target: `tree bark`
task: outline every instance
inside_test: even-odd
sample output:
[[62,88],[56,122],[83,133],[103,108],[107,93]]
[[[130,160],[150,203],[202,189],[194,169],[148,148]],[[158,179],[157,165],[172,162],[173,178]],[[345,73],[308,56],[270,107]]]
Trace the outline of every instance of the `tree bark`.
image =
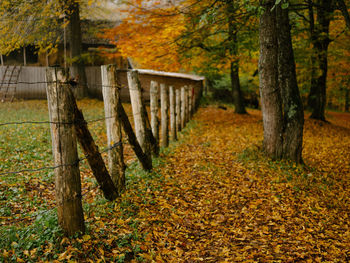
[[276,7],[277,18],[278,60],[278,79],[279,89],[282,95],[283,109],[283,158],[292,160],[297,163],[302,163],[303,126],[304,122],[304,116],[303,107],[297,83],[295,62],[290,31],[290,27],[288,9],[282,9],[281,4]]
[[264,149],[268,156],[274,159],[278,159],[282,157],[282,150],[283,146],[282,135],[283,125],[281,99],[281,93],[278,86],[278,69],[277,65],[278,61],[278,49],[276,23],[276,15],[275,10],[271,11],[272,8],[275,2],[274,0],[269,0],[265,1],[261,0],[260,3],[264,10],[260,18],[259,38],[260,42],[259,74],[260,84],[260,93],[263,119],[264,137]]
[[[312,62],[312,71],[310,92],[308,98],[308,105],[312,112],[310,118],[325,121],[326,93],[326,85],[328,66],[328,47],[330,42],[329,35],[329,30],[330,22],[332,18],[332,14],[334,10],[332,0],[322,0],[317,3],[316,8],[317,17],[316,18],[316,23],[312,26],[310,22],[311,43],[313,47]],[[309,7],[309,12],[313,12],[313,6]],[[311,1],[309,1],[309,5],[313,5]]]
[[48,82],[47,89],[48,106],[50,115],[52,146],[55,166],[59,166],[55,170],[55,190],[57,207],[58,219],[59,224],[68,237],[78,232],[84,232],[85,228],[82,204],[81,183],[77,150],[76,135],[74,127],[74,111],[68,91],[69,87],[59,84],[64,81],[62,72],[56,69],[47,69],[47,78]]
[[[101,66],[102,84],[102,90],[103,96],[106,121],[106,125],[108,146],[110,147],[114,144],[122,141],[122,125],[119,116],[119,108],[117,104],[120,103],[120,95],[118,82],[116,74],[117,67],[113,65],[109,65],[107,66]],[[108,152],[108,164],[109,170],[112,180],[116,187],[119,195],[125,190],[125,172],[126,166],[124,162],[123,147],[122,143],[113,149]]]
[[89,92],[88,88],[84,62],[82,60],[82,37],[80,19],[79,2],[73,1],[65,0],[67,10],[66,15],[67,13],[67,20],[69,21],[68,28],[69,26],[68,35],[70,54],[72,60],[71,71],[71,77],[78,81],[78,88],[74,91],[78,99],[89,96]]

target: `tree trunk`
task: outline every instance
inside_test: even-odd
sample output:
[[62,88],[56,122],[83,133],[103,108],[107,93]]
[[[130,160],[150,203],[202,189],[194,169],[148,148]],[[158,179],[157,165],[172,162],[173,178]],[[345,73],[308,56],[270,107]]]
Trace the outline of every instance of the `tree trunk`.
[[235,6],[234,0],[229,0],[227,4],[227,12],[229,36],[228,35],[229,41],[229,46],[230,54],[232,58],[230,68],[230,72],[232,92],[235,108],[235,113],[241,114],[245,114],[247,113],[245,108],[243,95],[241,89],[239,77],[239,64],[238,51],[237,24],[235,18],[236,7]]
[[346,88],[345,93],[345,112],[349,112],[350,104],[350,89],[348,88]]
[[278,79],[279,89],[282,95],[283,107],[283,158],[292,160],[297,163],[302,163],[302,153],[303,131],[304,118],[303,107],[297,83],[295,64],[294,55],[290,30],[289,18],[288,13],[288,9],[282,9],[280,4],[276,9],[277,16],[278,62]]
[[[329,28],[332,17],[332,12],[334,11],[332,1],[328,0],[321,0],[316,6],[317,17],[315,26],[310,24],[311,42],[313,47],[312,62],[312,71],[310,92],[308,98],[308,105],[312,111],[311,118],[325,121],[326,93],[326,83],[328,67],[328,47],[330,42],[329,35]],[[313,13],[312,5],[311,8],[309,6],[309,12]],[[310,0],[308,5],[312,4]]]
[[264,149],[268,156],[274,159],[282,157],[282,151],[283,145],[282,138],[283,122],[282,117],[281,94],[278,85],[278,69],[277,65],[278,61],[278,46],[277,41],[276,18],[275,10],[271,11],[272,8],[275,2],[274,0],[269,0],[265,1],[261,0],[260,3],[265,10],[260,18],[259,38],[260,42],[259,74],[260,84],[260,92],[263,118],[264,138]]
[[68,36],[70,53],[72,61],[71,72],[71,77],[75,79],[79,83],[77,88],[75,92],[77,98],[80,98],[89,96],[89,92],[87,84],[87,80],[84,63],[81,56],[82,54],[82,37],[80,21],[79,7],[79,3],[71,1],[64,1],[67,5],[67,18],[69,22],[69,32]]
[[231,66],[230,71],[231,80],[232,92],[234,101],[235,109],[235,113],[242,114],[246,114],[247,112],[245,108],[243,95],[242,94],[240,86],[239,76],[239,72],[238,59],[234,60],[236,61],[231,62]]

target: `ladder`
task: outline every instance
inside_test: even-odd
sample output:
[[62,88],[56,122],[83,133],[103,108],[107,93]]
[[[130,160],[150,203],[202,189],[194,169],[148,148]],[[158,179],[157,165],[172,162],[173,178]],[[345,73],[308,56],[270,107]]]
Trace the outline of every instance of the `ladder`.
[[0,84],[0,101],[3,102],[8,101],[12,102],[14,100],[16,92],[18,81],[22,67],[23,66],[6,66]]

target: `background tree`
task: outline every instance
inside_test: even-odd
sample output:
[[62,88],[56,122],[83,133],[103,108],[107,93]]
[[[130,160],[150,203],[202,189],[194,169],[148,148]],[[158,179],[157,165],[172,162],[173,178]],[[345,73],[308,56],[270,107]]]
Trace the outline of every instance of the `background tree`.
[[[298,26],[294,32],[294,38],[296,46],[300,49],[297,56],[297,60],[300,64],[298,72],[300,73],[299,80],[303,86],[306,86],[309,90],[307,101],[308,108],[311,110],[311,118],[325,120],[325,110],[327,103],[327,97],[326,93],[327,87],[327,78],[329,78],[329,48],[332,43],[337,43],[342,37],[346,33],[344,20],[348,25],[350,20],[346,7],[346,3],[342,0],[322,1],[324,0],[304,0],[302,1],[293,1],[292,10],[296,16],[294,16],[293,23]],[[337,57],[333,56],[331,57],[337,61],[342,60],[341,56]],[[332,21],[336,21],[336,25],[332,27]],[[303,28],[308,28],[308,32],[304,32]],[[306,79],[310,83],[305,83]],[[335,85],[339,88],[339,83]]]
[[67,27],[68,38],[72,65],[71,70],[72,77],[79,80],[80,88],[77,93],[79,97],[88,96],[88,91],[86,77],[82,56],[80,19],[80,4],[88,5],[85,2],[72,0],[58,0],[42,2],[32,1],[0,1],[0,14],[1,18],[0,25],[0,53],[5,55],[15,50],[28,45],[35,45],[38,49],[38,53],[56,53],[58,44],[62,39],[62,32],[64,27]]
[[256,10],[246,1],[224,0],[219,1],[211,0],[200,1],[192,0],[186,0],[178,4],[168,5],[147,4],[147,1],[131,1],[127,12],[130,16],[114,29],[108,31],[107,37],[113,41],[119,47],[120,55],[133,57],[142,66],[162,70],[178,71],[180,70],[191,71],[195,70],[198,74],[205,74],[210,78],[227,72],[231,78],[231,87],[235,105],[236,113],[246,113],[239,78],[239,64],[243,46],[241,37],[251,29],[247,25],[253,21],[252,16]]

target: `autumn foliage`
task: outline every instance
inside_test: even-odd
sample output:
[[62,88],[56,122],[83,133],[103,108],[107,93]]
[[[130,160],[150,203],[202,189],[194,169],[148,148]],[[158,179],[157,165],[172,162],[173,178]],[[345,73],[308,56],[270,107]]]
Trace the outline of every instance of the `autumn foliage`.
[[118,48],[118,53],[108,56],[120,56],[133,58],[141,67],[145,68],[169,71],[178,71],[181,67],[179,55],[177,51],[176,41],[185,28],[184,25],[185,21],[183,16],[176,11],[175,7],[168,7],[158,4],[147,3],[147,1],[134,0],[125,8],[120,11],[127,14],[126,18],[116,27],[106,31],[103,37],[111,40]]

